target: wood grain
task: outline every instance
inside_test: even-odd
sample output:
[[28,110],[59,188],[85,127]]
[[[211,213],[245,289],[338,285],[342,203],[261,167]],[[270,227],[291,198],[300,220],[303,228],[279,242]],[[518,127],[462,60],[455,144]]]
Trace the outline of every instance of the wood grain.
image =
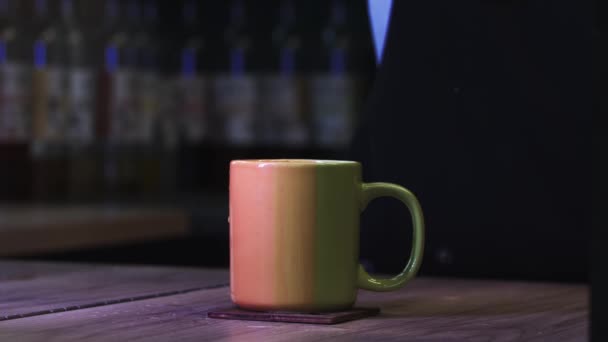
[[111,341],[115,340],[200,341],[233,340],[256,341],[367,341],[371,340],[396,341],[586,341],[588,328],[588,286],[577,285],[426,278],[418,278],[401,291],[385,293],[360,292],[358,306],[380,306],[382,310],[379,316],[330,326],[320,325],[222,320],[207,318],[207,312],[230,305],[229,288],[209,289],[165,297],[0,322],[0,340],[39,341],[65,341],[76,340]]
[[44,252],[50,252],[104,246],[114,244],[140,241],[170,237],[180,237],[188,234],[188,218],[185,212],[177,209],[161,208],[124,208],[108,206],[92,207],[48,207],[6,207],[0,208],[0,256],[21,256]]
[[97,264],[49,263],[37,262],[0,261],[0,320],[4,320],[91,307],[187,292],[207,287],[227,284],[228,276],[225,270],[218,270],[187,268],[139,266],[116,266]]

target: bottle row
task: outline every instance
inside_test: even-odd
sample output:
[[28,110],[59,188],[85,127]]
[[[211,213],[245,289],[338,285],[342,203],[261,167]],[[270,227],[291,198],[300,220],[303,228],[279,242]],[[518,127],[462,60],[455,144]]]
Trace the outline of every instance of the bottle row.
[[[13,15],[22,1],[0,0],[0,143],[22,143],[79,145],[99,142],[117,145],[162,143],[171,146],[209,141],[231,145],[270,145],[344,147],[351,139],[366,80],[351,66],[359,51],[352,48],[352,38],[348,26],[348,12],[345,1],[331,1],[327,21],[319,30],[320,49],[304,48],[294,1],[280,1],[275,14],[268,14],[274,24],[268,35],[269,44],[258,44],[253,37],[248,8],[253,2],[234,0],[229,4],[221,39],[204,37],[206,33],[200,24],[200,10],[198,1],[182,1],[178,33],[162,32],[163,23],[157,1],[105,0],[102,17],[96,28],[83,21],[95,2],[34,0],[25,8],[31,12],[31,20],[26,26]],[[312,70],[302,71],[307,58],[322,59],[321,66]],[[255,67],[254,57],[268,60],[263,70]],[[221,62],[212,68],[205,64],[212,56]]]
[[357,79],[330,75],[315,75],[306,79],[273,75],[220,75],[216,77],[183,77],[168,80],[151,73],[140,73],[121,70],[95,77],[90,71],[80,69],[66,70],[51,68],[29,70],[21,65],[5,64],[0,66],[1,89],[0,94],[0,142],[21,142],[30,140],[39,142],[76,144],[89,143],[99,139],[113,143],[150,143],[160,138],[170,144],[180,141],[198,143],[206,139],[238,145],[271,144],[307,145],[312,144],[329,147],[342,147],[350,141],[355,122],[358,88]]

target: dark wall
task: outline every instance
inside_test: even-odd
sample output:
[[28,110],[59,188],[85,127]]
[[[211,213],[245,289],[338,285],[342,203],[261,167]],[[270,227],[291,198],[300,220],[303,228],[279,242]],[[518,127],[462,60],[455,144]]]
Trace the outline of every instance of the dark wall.
[[[591,197],[591,11],[584,2],[548,1],[435,1],[417,2],[395,1],[382,65],[379,70],[352,153],[352,158],[364,161],[366,180],[395,182],[410,188],[420,199],[427,221],[427,245],[421,273],[538,279],[583,280],[587,277],[587,250]],[[411,233],[406,222],[409,218],[397,201],[380,200],[371,205],[364,217],[362,256],[374,265],[376,271],[396,272],[403,267]]]

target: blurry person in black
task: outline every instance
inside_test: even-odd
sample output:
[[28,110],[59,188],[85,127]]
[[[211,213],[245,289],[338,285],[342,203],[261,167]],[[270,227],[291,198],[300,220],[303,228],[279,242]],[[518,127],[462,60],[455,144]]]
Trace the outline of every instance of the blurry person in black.
[[[591,195],[591,11],[586,2],[568,2],[561,0],[523,1],[410,1],[394,0],[381,62],[348,157],[362,162],[365,181],[395,182],[412,190],[421,202],[427,225],[425,255],[420,274],[491,278],[587,282]],[[395,200],[381,198],[371,203],[362,217],[361,256],[374,272],[395,273],[403,269],[411,241],[411,225],[404,224],[409,218],[407,210]]]

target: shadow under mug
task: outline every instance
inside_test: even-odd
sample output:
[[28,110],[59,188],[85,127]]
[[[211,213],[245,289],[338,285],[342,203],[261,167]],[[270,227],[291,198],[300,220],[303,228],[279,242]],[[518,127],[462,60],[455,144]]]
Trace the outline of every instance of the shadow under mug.
[[[387,183],[362,183],[361,178],[361,164],[353,161],[308,160],[302,159],[275,159],[271,160],[234,160],[230,165],[229,205],[231,298],[236,305],[244,309],[307,312],[337,311],[350,308],[355,303],[358,289],[377,291],[389,291],[401,288],[416,275],[422,260],[424,241],[424,223],[422,211],[417,199],[410,191],[398,185]],[[360,214],[372,199],[384,196],[394,197],[404,203],[410,210],[413,222],[413,241],[409,260],[402,273],[390,279],[377,279],[370,276],[359,263],[359,228]]]

